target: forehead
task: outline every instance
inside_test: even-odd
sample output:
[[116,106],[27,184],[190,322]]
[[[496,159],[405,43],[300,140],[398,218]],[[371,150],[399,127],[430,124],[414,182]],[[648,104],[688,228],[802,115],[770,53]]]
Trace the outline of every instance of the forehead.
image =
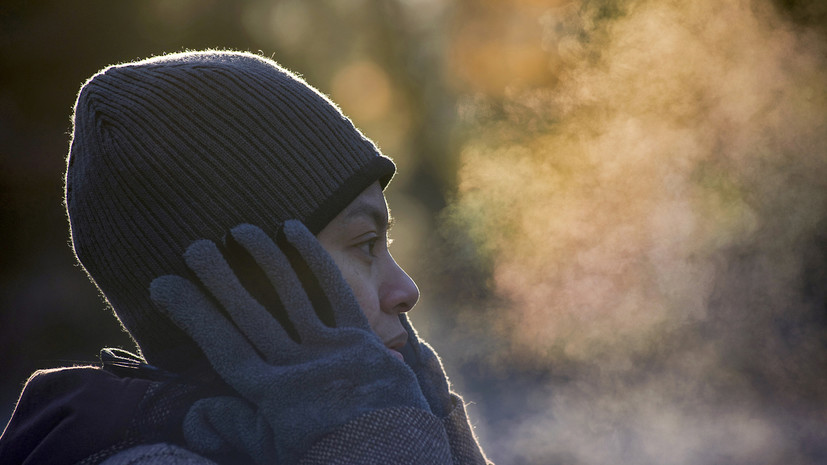
[[320,234],[323,234],[326,230],[344,227],[351,223],[358,221],[370,221],[375,223],[379,227],[386,227],[389,221],[389,212],[384,194],[377,181],[366,189],[358,196],[324,228]]

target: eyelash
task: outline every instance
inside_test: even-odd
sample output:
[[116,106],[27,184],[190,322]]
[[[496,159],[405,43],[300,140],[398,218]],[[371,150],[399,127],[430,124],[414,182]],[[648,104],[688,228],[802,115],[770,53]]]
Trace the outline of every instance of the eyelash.
[[[362,251],[372,258],[378,257],[375,251],[376,247],[380,242],[383,238],[378,236],[369,239],[358,244],[359,248],[367,247]],[[384,237],[385,245],[389,247],[393,240],[388,237]]]
[[375,250],[375,248],[379,240],[379,237],[374,237],[364,242],[363,245],[366,245],[367,247],[366,253],[370,256],[372,257],[376,257]]

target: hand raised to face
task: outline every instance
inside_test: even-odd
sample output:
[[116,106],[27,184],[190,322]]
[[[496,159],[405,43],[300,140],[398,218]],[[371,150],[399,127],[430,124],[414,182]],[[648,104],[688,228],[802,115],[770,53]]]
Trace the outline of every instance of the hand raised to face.
[[[332,258],[315,237],[299,221],[286,221],[279,235],[278,245],[259,228],[247,224],[233,228],[222,248],[208,240],[195,241],[184,254],[186,263],[198,280],[198,284],[179,276],[164,276],[152,281],[151,292],[153,302],[199,345],[219,376],[240,395],[239,399],[216,398],[199,401],[190,413],[197,417],[184,424],[195,425],[185,434],[194,445],[207,438],[214,442],[220,438],[235,448],[251,443],[259,450],[251,450],[249,455],[261,462],[272,460],[292,463],[322,435],[360,415],[383,408],[410,407],[428,411],[429,407],[410,368],[391,354],[371,327],[350,287]],[[249,406],[246,414],[225,423],[228,417],[213,413],[227,410],[228,402],[238,403],[242,398]],[[248,441],[250,435],[262,436],[260,441]],[[232,266],[245,261],[252,267]],[[283,322],[273,315],[287,315]]]

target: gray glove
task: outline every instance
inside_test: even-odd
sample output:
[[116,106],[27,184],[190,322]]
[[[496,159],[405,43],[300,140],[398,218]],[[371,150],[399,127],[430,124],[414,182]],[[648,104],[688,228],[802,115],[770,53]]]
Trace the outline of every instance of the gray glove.
[[[198,278],[201,287],[179,276],[163,276],[151,282],[152,301],[198,344],[215,370],[243,398],[223,397],[201,400],[192,407],[184,423],[185,437],[197,452],[212,453],[241,448],[258,463],[294,463],[323,435],[365,413],[391,407],[411,407],[428,411],[428,404],[411,369],[391,355],[370,328],[352,292],[332,259],[303,224],[297,221],[286,221],[279,239],[281,249],[258,227],[243,224],[232,229],[227,240],[238,245],[266,277],[278,302],[253,297],[247,289],[262,288],[247,272],[235,272],[214,242],[203,240],[193,243],[184,254],[185,262]],[[281,305],[290,322],[282,324],[270,312],[278,315],[279,308],[264,308]],[[316,286],[301,282],[298,274],[305,269],[315,281]],[[322,323],[326,311],[335,323],[335,328]],[[303,284],[311,289],[318,288],[323,295],[309,295]]]
[[452,397],[450,393],[449,383],[440,359],[430,345],[419,339],[416,331],[410,323],[405,313],[400,313],[399,318],[408,335],[407,344],[400,350],[407,365],[412,369],[416,376],[421,389],[429,404],[431,412],[439,418],[443,418],[450,414],[453,408]]

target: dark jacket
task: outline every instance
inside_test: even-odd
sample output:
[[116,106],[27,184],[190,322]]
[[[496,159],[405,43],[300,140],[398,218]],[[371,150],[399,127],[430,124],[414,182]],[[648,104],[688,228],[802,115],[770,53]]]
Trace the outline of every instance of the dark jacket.
[[[0,439],[0,464],[140,464],[144,463],[183,464],[246,463],[240,456],[201,457],[187,450],[181,427],[184,416],[195,399],[221,394],[226,388],[219,386],[206,388],[152,375],[140,370],[109,370],[88,366],[35,372],[27,382],[11,419]],[[357,463],[361,464],[382,463],[482,464],[487,463],[469,425],[461,397],[454,395],[454,409],[444,418],[438,418],[428,412],[410,408],[393,408],[371,412],[355,419],[322,438],[306,453],[300,463],[309,464]],[[146,377],[131,377],[124,374],[134,374]]]

